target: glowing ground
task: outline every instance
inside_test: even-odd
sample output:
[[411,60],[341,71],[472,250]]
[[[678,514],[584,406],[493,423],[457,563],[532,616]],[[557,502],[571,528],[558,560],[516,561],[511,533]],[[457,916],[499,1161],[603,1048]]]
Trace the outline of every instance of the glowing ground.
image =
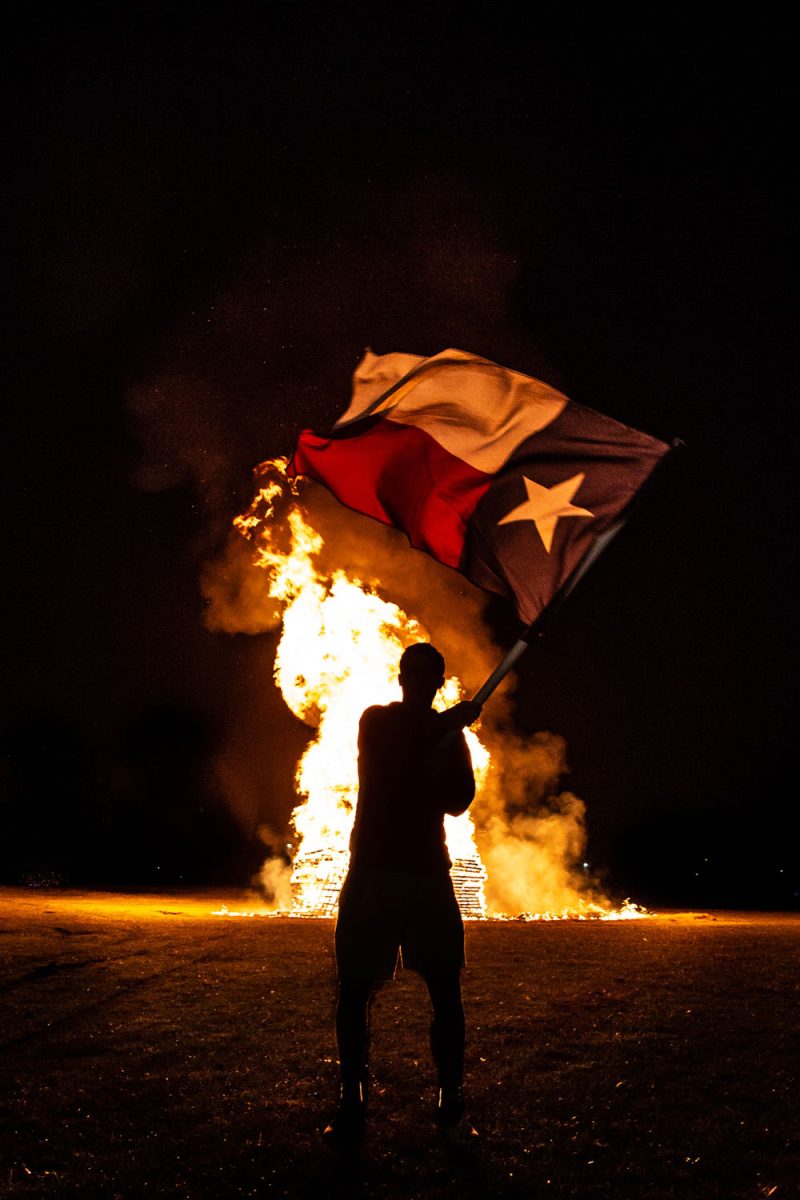
[[322,1144],[319,1132],[330,1111],[337,1081],[332,1026],[335,989],[330,921],[254,920],[210,916],[222,901],[232,908],[243,898],[229,895],[124,897],[0,890],[0,1007],[3,1072],[0,1194],[16,1197],[180,1197],[215,1200],[230,1196],[525,1197],[632,1200],[786,1198],[799,1196],[797,1003],[800,998],[800,917],[747,914],[663,914],[650,920],[613,923],[470,923],[464,989],[468,1023],[471,1114],[482,1135],[480,1148],[468,1158],[439,1143],[429,1120],[434,1085],[427,1050],[427,1006],[420,980],[408,973],[379,993],[373,1006],[373,1109],[361,1159],[342,1162]]

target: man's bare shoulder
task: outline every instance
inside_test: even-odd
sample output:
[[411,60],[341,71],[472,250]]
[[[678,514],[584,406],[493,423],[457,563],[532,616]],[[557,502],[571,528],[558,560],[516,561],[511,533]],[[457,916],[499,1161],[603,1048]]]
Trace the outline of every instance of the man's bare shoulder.
[[360,724],[362,728],[367,726],[390,722],[396,719],[402,707],[397,701],[388,705],[374,705],[367,708],[362,714],[360,720]]

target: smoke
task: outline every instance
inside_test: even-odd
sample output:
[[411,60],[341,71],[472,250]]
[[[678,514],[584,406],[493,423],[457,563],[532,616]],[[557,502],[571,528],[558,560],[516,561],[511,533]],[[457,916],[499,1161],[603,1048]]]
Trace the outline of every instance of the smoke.
[[268,908],[281,912],[290,911],[292,906],[292,889],[291,884],[292,876],[291,865],[283,857],[267,857],[259,873],[257,880],[260,892]]
[[261,900],[269,909],[286,912],[292,909],[292,876],[291,861],[286,851],[287,847],[281,852],[277,852],[280,838],[268,825],[262,824],[258,829],[258,836],[264,844],[267,856],[258,873],[252,882],[257,888]]
[[265,583],[264,572],[254,564],[252,545],[239,534],[232,532],[220,556],[206,563],[202,569],[200,587],[208,606],[205,615],[205,626],[212,632],[255,634],[271,632],[280,626],[282,607],[279,601],[269,596]]
[[577,896],[584,903],[603,903],[580,865],[586,845],[585,806],[581,799],[569,791],[559,791],[561,780],[568,771],[565,739],[556,733],[540,732],[525,740],[506,726],[499,725],[490,707],[481,730],[492,756],[492,768],[472,807],[477,844],[487,871],[487,903],[490,913],[561,913],[574,910]]

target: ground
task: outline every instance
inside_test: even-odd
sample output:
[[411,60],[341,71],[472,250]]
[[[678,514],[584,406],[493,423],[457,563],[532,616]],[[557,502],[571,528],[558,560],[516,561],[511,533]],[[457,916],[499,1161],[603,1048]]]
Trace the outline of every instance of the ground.
[[800,917],[744,914],[661,914],[649,920],[613,923],[468,923],[465,975],[470,1112],[482,1136],[475,1151],[456,1151],[439,1140],[431,1121],[434,1085],[427,1044],[428,1007],[421,981],[409,971],[379,992],[373,1006],[373,1084],[369,1125],[361,1156],[343,1159],[323,1144],[320,1131],[332,1109],[337,1077],[332,1027],[335,991],[331,922],[212,915],[220,896],[116,897],[0,890],[1,999],[3,1070],[0,1194],[13,1197],[186,1198],[209,1200],[248,1196],[449,1197],[545,1197],[590,1200],[790,1199],[800,1195],[800,1139],[797,1126],[797,1004],[800,997]]

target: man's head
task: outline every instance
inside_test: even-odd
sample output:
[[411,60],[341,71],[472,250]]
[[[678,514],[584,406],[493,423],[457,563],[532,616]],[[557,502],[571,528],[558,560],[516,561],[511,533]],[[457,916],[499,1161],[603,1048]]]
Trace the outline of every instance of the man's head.
[[429,707],[436,693],[444,682],[444,658],[430,643],[416,643],[405,650],[400,661],[399,680],[403,693],[404,701]]

